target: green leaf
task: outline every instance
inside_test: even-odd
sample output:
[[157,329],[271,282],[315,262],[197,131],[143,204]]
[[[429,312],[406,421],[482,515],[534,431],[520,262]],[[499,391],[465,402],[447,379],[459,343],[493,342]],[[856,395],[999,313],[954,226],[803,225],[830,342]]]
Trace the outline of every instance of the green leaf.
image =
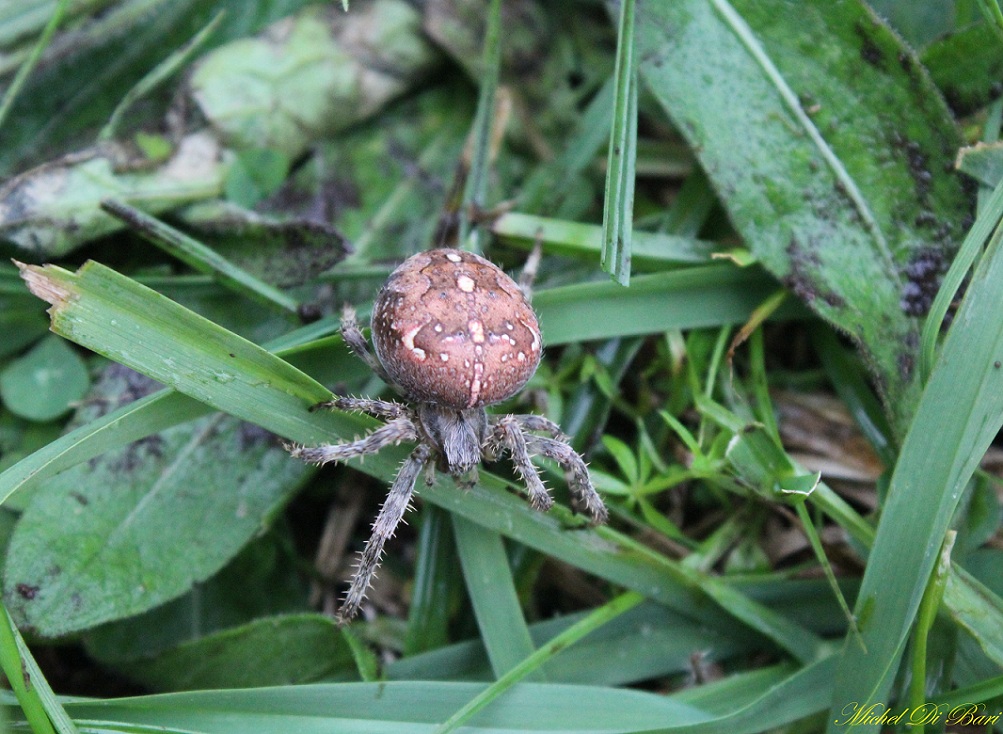
[[21,299],[0,298],[0,358],[7,357],[22,351],[25,347],[38,340],[48,331],[46,321],[42,313],[32,304],[27,304]]
[[186,224],[197,229],[199,238],[223,257],[265,282],[277,287],[297,286],[312,280],[345,258],[351,250],[348,240],[329,224],[305,217],[266,216],[218,200],[191,205],[180,212]]
[[[397,97],[432,70],[440,60],[437,52],[421,33],[421,18],[416,9],[401,1],[368,4],[361,12],[346,16],[334,7],[311,6],[273,26],[270,33],[234,41],[205,56],[196,66],[191,79],[192,96],[228,145],[238,149],[273,149],[292,159],[302,153],[311,141],[350,126]],[[362,26],[367,29],[366,54],[356,52],[353,36]],[[395,69],[397,73],[387,74],[383,65]]]
[[239,151],[233,163],[227,171],[224,183],[224,192],[227,199],[242,207],[251,208],[278,190],[285,179],[291,163],[290,159],[280,151],[266,148],[255,148]]
[[1003,599],[968,573],[956,567],[954,573],[948,576],[944,596],[951,616],[958,625],[967,630],[978,643],[987,657],[1003,669]]
[[989,24],[979,23],[939,38],[924,48],[921,54],[921,60],[942,93],[957,115],[963,116],[973,113],[997,97],[999,80],[1003,77],[1003,56],[998,35]]
[[[292,461],[269,432],[220,414],[178,426],[80,465],[50,480],[33,497],[18,524],[8,550],[4,591],[13,615],[45,636],[57,636],[142,612],[178,596],[216,572],[256,535],[313,470],[309,466]],[[151,381],[120,367],[110,369],[78,421],[85,423],[118,404],[150,389]]]
[[602,440],[603,444],[608,451],[612,454],[620,470],[627,479],[630,484],[635,485],[641,482],[641,478],[636,456],[631,448],[624,442],[614,436],[608,435],[603,435]]
[[116,200],[104,200],[101,204],[102,209],[127,223],[149,241],[169,254],[186,263],[197,271],[211,275],[225,287],[234,292],[289,315],[297,314],[299,305],[296,300],[235,265],[204,244],[147,214]]
[[108,197],[140,202],[148,212],[159,213],[186,203],[218,195],[222,189],[223,166],[217,161],[221,153],[218,141],[203,131],[184,137],[164,166],[149,170],[119,170],[120,161],[133,158],[123,146],[111,143],[99,150],[90,150],[25,171],[0,186],[0,237],[41,258],[58,257],[71,251],[82,243],[120,229],[120,223],[100,209],[100,202]]
[[[959,140],[951,117],[931,81],[909,50],[860,2],[806,4],[794,14],[784,2],[740,0],[733,7],[724,0],[641,4],[637,39],[642,77],[692,146],[750,251],[801,300],[861,345],[900,438],[904,434],[920,393],[916,371],[918,328],[913,314],[921,312],[935,284],[908,273],[912,263],[928,259],[935,265],[949,259],[969,205],[958,181],[941,173],[949,168]],[[826,54],[811,52],[825,43]]]
[[218,572],[206,581],[197,583],[182,596],[135,616],[101,625],[86,632],[82,637],[87,653],[97,661],[114,669],[132,663],[156,660],[160,654],[210,635],[241,627],[263,617],[302,613],[306,611],[308,587],[301,575],[300,561],[291,547],[293,539],[284,523],[254,539]]
[[351,652],[336,624],[331,618],[316,614],[302,614],[258,619],[245,625],[219,632],[176,646],[146,660],[141,659],[115,665],[117,670],[158,691],[257,687],[261,686],[298,685],[324,680],[354,678],[355,668]]
[[81,399],[88,389],[90,381],[87,369],[83,361],[62,338],[50,336],[42,340],[25,355],[9,364],[0,375],[0,394],[6,406],[15,414],[30,420],[42,422],[54,419],[70,410],[73,404]]
[[957,169],[975,179],[987,187],[994,188],[1003,180],[1003,142],[979,143],[973,146],[960,148],[957,159]]

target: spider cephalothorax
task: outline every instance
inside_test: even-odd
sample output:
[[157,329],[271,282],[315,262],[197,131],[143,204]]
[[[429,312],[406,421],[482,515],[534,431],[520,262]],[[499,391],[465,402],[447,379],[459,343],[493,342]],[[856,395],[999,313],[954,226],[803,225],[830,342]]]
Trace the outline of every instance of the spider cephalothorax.
[[476,481],[476,467],[483,459],[494,461],[507,452],[527,487],[531,506],[545,512],[553,503],[530,458],[537,454],[555,460],[566,472],[574,507],[598,523],[606,522],[607,510],[594,489],[583,459],[572,449],[557,424],[537,415],[489,415],[484,408],[515,395],[534,374],[543,350],[536,315],[520,287],[499,268],[475,254],[453,249],[436,249],[410,257],[391,274],[375,299],[372,321],[374,357],[351,309],[346,308],[341,329],[348,348],[412,404],[342,396],[319,406],[364,412],[385,421],[384,425],[354,442],[315,447],[290,446],[291,455],[319,465],[374,453],[391,444],[412,440],[418,444],[403,464],[377,518],[338,616],[344,621],[356,615],[379,562],[385,542],[391,537],[407,509],[416,480],[424,467],[436,467],[467,487]]

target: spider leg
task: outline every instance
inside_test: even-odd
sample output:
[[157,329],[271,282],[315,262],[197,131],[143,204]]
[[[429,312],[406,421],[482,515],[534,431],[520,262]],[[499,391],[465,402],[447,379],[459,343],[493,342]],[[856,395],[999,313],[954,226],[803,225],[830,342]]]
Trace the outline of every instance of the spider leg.
[[605,524],[608,519],[608,511],[593,485],[585,463],[581,456],[570,445],[548,437],[526,435],[526,443],[529,450],[556,461],[565,471],[575,510],[586,513],[595,524]]
[[374,399],[350,397],[336,397],[331,400],[316,404],[309,409],[312,411],[325,408],[331,408],[348,411],[365,413],[376,418],[388,421],[408,416],[409,412],[406,407],[396,402]]
[[567,443],[569,439],[557,424],[543,416],[531,414],[511,416],[517,421],[524,431],[545,433],[554,439],[563,443]]
[[515,416],[503,416],[496,421],[494,433],[488,443],[496,443],[496,446],[489,446],[493,455],[500,453],[497,449],[504,448],[509,451],[514,465],[521,477],[528,491],[531,506],[538,511],[546,511],[553,505],[553,501],[531,460],[524,433]]
[[379,361],[371,352],[368,343],[359,326],[356,313],[353,307],[347,305],[343,308],[341,326],[341,333],[346,344],[352,353],[360,359],[388,385],[394,384]]
[[433,451],[427,444],[420,444],[404,462],[373,525],[373,531],[362,552],[348,591],[338,614],[339,623],[344,624],[357,613],[379,565],[385,543],[393,536],[409,505],[415,483],[424,466],[428,463]]
[[387,446],[405,441],[413,441],[418,439],[417,432],[412,422],[406,418],[399,418],[389,422],[361,438],[351,442],[313,447],[308,447],[296,444],[283,444],[292,456],[307,462],[321,465],[331,462],[337,462],[375,453]]

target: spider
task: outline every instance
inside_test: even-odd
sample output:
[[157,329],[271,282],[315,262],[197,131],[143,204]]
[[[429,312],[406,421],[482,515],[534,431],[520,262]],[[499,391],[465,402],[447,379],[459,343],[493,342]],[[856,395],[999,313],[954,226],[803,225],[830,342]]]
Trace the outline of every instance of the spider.
[[348,348],[410,403],[341,396],[313,407],[363,412],[386,423],[356,441],[313,447],[286,445],[292,456],[316,464],[339,462],[377,452],[388,446],[410,441],[417,444],[401,467],[380,510],[337,617],[343,624],[357,614],[380,562],[385,543],[391,538],[408,508],[416,481],[424,468],[429,486],[436,470],[450,474],[459,486],[468,488],[477,482],[477,467],[482,460],[495,461],[507,452],[527,489],[530,506],[546,512],[554,503],[530,458],[538,454],[556,461],[566,473],[574,509],[587,515],[595,525],[607,522],[607,510],[594,488],[585,463],[556,424],[539,415],[489,415],[484,408],[515,395],[534,374],[543,350],[537,318],[521,287],[490,261],[466,251],[444,248],[413,255],[392,272],[375,299],[372,320],[373,355],[350,306],[345,308],[340,331]]

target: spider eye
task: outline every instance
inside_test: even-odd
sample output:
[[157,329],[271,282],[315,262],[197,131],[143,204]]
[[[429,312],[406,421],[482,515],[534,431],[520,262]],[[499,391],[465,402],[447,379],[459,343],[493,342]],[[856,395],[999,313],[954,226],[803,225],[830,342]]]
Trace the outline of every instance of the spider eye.
[[536,315],[518,285],[496,265],[473,253],[451,249],[435,249],[410,257],[391,274],[377,296],[372,317],[373,342],[377,356],[391,379],[401,386],[412,400],[463,409],[495,404],[516,394],[534,374],[542,354],[542,341]]

